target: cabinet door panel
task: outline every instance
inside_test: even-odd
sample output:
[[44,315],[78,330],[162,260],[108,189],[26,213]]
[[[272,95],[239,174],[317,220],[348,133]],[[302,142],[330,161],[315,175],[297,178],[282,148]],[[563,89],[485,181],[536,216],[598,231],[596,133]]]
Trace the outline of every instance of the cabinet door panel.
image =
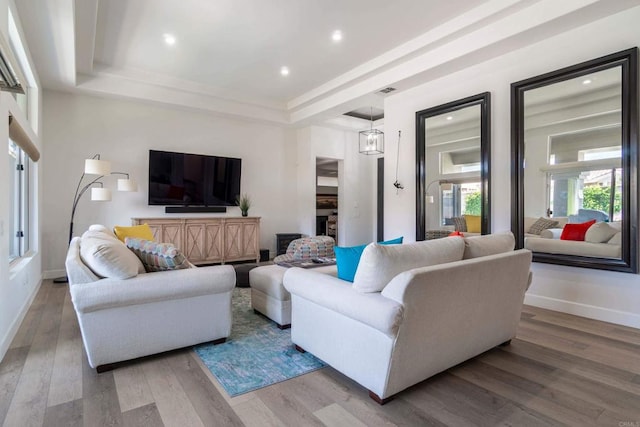
[[225,224],[225,234],[224,238],[225,254],[225,259],[233,260],[242,257],[243,250],[242,245],[243,241],[242,236],[242,223],[237,223],[231,222]]
[[242,255],[248,257],[258,257],[259,252],[258,243],[258,227],[257,223],[244,223],[242,229],[242,241],[243,245],[242,250]]
[[205,254],[204,254],[206,261],[213,262],[220,262],[223,258],[223,240],[221,223],[205,224]]
[[161,238],[158,242],[167,243],[171,243],[177,248],[182,251],[183,249],[182,228],[182,224],[162,224],[162,234]]
[[205,224],[185,224],[184,256],[192,263],[204,260],[206,259],[205,234]]

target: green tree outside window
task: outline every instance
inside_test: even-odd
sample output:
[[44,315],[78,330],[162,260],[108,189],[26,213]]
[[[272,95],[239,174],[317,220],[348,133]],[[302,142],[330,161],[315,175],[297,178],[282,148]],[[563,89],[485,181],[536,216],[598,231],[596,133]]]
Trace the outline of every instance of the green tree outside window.
[[463,214],[472,215],[481,215],[481,192],[475,192],[466,195],[465,200],[465,208]]
[[[598,210],[605,212],[609,212],[610,192],[610,187],[592,186],[588,186],[583,189],[583,208]],[[621,211],[621,192],[616,192],[614,199],[614,213],[617,213]]]

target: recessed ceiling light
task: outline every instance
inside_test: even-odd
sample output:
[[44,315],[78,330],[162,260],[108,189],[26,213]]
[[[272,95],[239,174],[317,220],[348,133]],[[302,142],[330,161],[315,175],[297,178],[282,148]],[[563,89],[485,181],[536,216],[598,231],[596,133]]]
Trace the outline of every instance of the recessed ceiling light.
[[171,46],[175,45],[176,41],[176,37],[174,35],[167,33],[163,34],[164,40],[167,45]]
[[447,121],[453,120],[453,116],[448,116],[447,115],[446,120],[449,120]]
[[288,76],[290,72],[289,68],[285,66],[282,66],[280,70],[280,74],[283,76]]
[[335,30],[332,34],[332,40],[335,42],[339,42],[342,40],[343,36],[342,32],[339,30]]
[[585,85],[591,84],[592,82],[592,80],[590,79],[587,79],[583,80],[582,84]]

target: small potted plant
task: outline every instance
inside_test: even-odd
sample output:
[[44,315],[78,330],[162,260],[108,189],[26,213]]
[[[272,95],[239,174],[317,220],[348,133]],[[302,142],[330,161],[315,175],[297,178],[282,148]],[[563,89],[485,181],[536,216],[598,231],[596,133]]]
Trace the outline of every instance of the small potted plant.
[[246,194],[239,195],[236,201],[237,204],[241,210],[242,216],[244,217],[248,216],[248,211],[251,206],[251,201],[250,197]]

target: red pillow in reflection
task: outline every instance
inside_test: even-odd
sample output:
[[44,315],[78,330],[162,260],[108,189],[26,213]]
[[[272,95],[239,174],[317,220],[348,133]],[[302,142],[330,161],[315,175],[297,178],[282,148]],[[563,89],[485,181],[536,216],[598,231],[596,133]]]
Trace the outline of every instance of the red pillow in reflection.
[[462,233],[459,231],[454,231],[448,235],[449,237],[453,236],[457,236],[464,237],[463,233]]
[[589,227],[597,221],[595,219],[582,223],[569,223],[565,225],[563,229],[560,238],[562,240],[585,241],[585,235]]

